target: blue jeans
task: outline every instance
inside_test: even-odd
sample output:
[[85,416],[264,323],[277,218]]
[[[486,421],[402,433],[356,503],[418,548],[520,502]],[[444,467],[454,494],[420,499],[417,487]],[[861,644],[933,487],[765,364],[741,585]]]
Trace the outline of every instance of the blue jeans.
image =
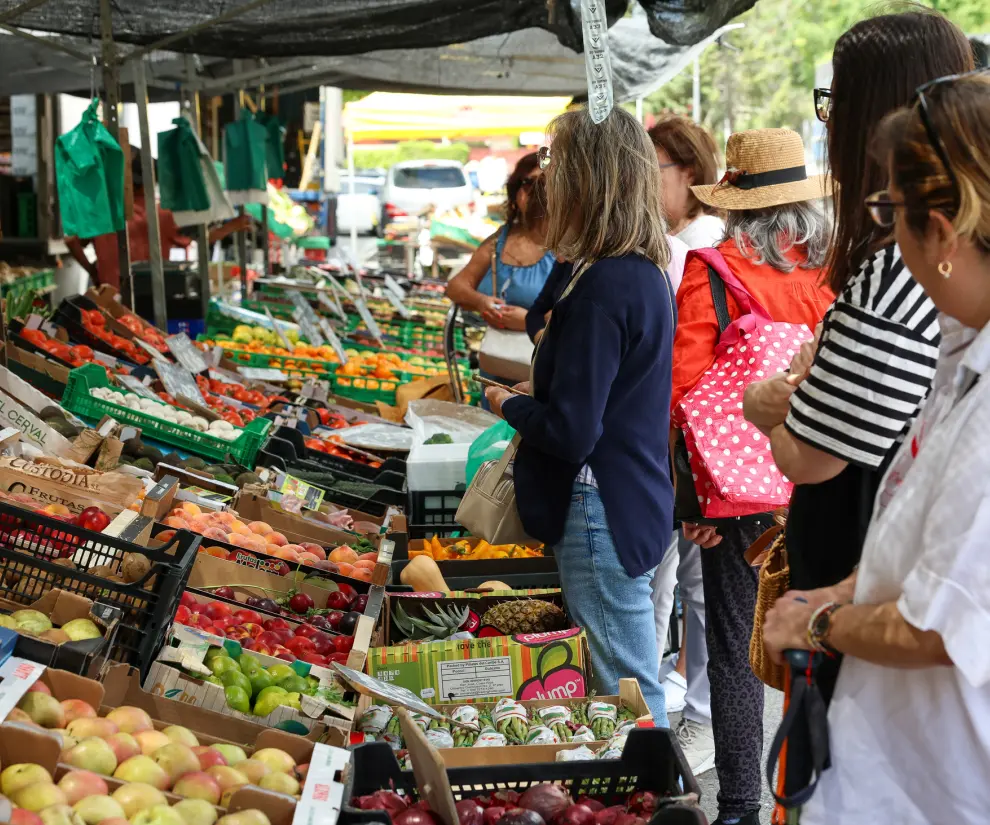
[[563,537],[554,550],[558,565],[563,593],[569,612],[576,624],[585,628],[590,648],[595,690],[600,695],[617,695],[619,678],[633,677],[637,679],[657,727],[668,727],[664,689],[658,678],[659,664],[651,586],[652,571],[634,578],[628,575],[619,560],[598,488],[575,482]]

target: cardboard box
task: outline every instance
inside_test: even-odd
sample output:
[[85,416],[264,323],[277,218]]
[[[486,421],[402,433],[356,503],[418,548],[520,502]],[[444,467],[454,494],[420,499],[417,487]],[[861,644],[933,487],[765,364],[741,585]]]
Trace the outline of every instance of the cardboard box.
[[29,460],[23,458],[0,456],[0,490],[29,494],[42,505],[62,504],[75,516],[88,506],[99,506],[110,515],[115,515],[135,501],[143,488],[142,480],[122,473],[101,473],[86,467],[54,458]]
[[39,611],[48,617],[56,629],[72,620],[89,618],[103,630],[103,637],[85,640],[59,642],[37,636],[24,630],[14,629],[18,636],[14,652],[17,656],[55,668],[83,674],[97,658],[106,656],[112,644],[121,610],[104,605],[94,608],[94,602],[78,594],[56,588],[49,591],[30,605],[26,605],[0,598],[0,610],[11,613],[26,609]]
[[[21,431],[25,440],[35,445],[47,454],[54,456],[70,457],[72,453],[72,441],[55,431],[27,406],[19,402],[5,392],[0,392],[0,424],[4,427],[13,427]],[[8,378],[18,378],[0,366],[0,371],[6,373]]]
[[[503,747],[437,749],[447,767],[466,767],[493,764],[526,764],[555,760],[557,751],[579,747],[583,744],[596,751],[607,743],[602,740],[585,743],[562,743],[558,745],[511,745]],[[654,727],[653,717],[646,703],[637,680],[633,678],[619,679],[619,694],[611,696],[595,696],[596,700],[627,708],[637,715],[637,727]],[[571,706],[574,701],[549,698],[521,701],[532,720],[538,708],[556,705]],[[357,705],[356,724],[371,705],[383,703],[370,696],[362,695]],[[462,703],[436,705],[436,710],[448,715]],[[494,703],[479,703],[479,707],[492,708]]]
[[38,354],[19,348],[9,341],[5,344],[5,350],[9,361],[14,361],[38,373],[47,377],[64,388],[67,384],[70,371],[68,367],[56,363]]
[[503,636],[372,648],[369,652],[366,673],[382,681],[394,683],[406,688],[429,703],[491,701],[508,695],[517,699],[576,698],[587,696],[590,671],[587,639],[583,629],[576,628],[553,633],[511,637]]

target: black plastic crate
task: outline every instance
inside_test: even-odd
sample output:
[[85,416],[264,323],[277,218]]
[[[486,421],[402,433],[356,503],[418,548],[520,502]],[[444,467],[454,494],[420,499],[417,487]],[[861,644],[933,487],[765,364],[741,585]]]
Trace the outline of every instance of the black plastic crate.
[[[82,323],[82,310],[94,310],[100,308],[86,296],[79,295],[62,300],[52,320],[55,324],[64,328],[72,341],[89,346],[97,355],[102,352],[130,365],[137,365],[140,359],[122,350],[118,349],[89,331]],[[143,364],[149,364],[152,360],[144,349],[135,343],[135,352],[144,358]]]
[[[181,593],[191,571],[200,543],[200,537],[182,529],[161,549],[148,549],[90,531],[45,515],[0,503],[0,597],[29,606],[51,588],[60,588],[120,609],[121,615],[115,644],[108,658],[134,665],[146,672],[178,606]],[[137,582],[126,584],[111,580],[107,576],[120,574],[125,554],[142,553],[151,564],[149,572]],[[87,571],[102,566],[106,575],[94,574]]]
[[440,490],[436,491],[409,491],[408,496],[408,509],[409,539],[428,538],[433,536],[448,537],[455,535],[468,535],[467,531],[455,522],[456,513],[464,494],[465,490]]
[[[337,471],[361,480],[375,481],[383,473],[390,473],[389,479],[400,477],[404,479],[406,475],[406,460],[395,457],[382,458],[381,466],[376,468],[369,465],[310,449],[305,446],[305,437],[297,430],[287,427],[280,427],[274,432],[274,436],[289,442],[295,448],[295,458],[302,459],[324,466],[331,472]],[[394,486],[390,483],[386,486]]]
[[[650,825],[689,823],[703,825],[706,821],[702,813],[690,804],[693,799],[700,799],[700,789],[672,732],[667,729],[635,729],[630,732],[621,759],[481,766],[448,769],[447,774],[455,800],[483,796],[495,791],[512,790],[521,793],[533,785],[548,783],[563,785],[575,799],[583,795],[599,799],[604,805],[623,804],[634,791],[650,791],[671,800],[670,809],[660,808]],[[392,824],[388,813],[380,810],[361,810],[349,805],[354,797],[391,789],[413,801],[419,797],[413,772],[401,770],[389,745],[383,741],[355,746],[339,821],[341,825]]]

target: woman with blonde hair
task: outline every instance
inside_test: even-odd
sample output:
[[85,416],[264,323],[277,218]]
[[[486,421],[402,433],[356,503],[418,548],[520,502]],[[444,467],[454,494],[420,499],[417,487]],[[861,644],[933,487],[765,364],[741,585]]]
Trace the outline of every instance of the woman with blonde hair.
[[763,641],[778,661],[785,649],[810,650],[845,656],[828,713],[831,764],[802,814],[802,825],[898,823],[906,825],[986,823],[990,806],[990,568],[986,547],[990,520],[990,232],[990,74],[974,73],[930,81],[917,89],[912,106],[889,115],[878,131],[879,160],[889,171],[888,189],[865,199],[872,218],[884,232],[892,228],[903,261],[937,308],[942,335],[933,386],[918,417],[881,481],[858,568],[837,586],[786,594],[766,616]]
[[627,112],[617,107],[597,125],[584,108],[563,113],[548,127],[552,145],[540,151],[546,179],[549,249],[574,264],[572,277],[555,305],[534,357],[532,385],[519,385],[528,395],[515,395],[492,387],[486,390],[493,412],[502,416],[522,437],[513,473],[519,515],[528,533],[554,547],[569,613],[587,632],[597,693],[614,694],[620,677],[636,677],[658,727],[667,725],[664,695],[658,676],[658,659],[650,582],[672,528],[673,492],[668,460],[668,419],[675,312],[673,295],[665,270],[670,260],[661,205],[661,180],[656,155],[644,128]]

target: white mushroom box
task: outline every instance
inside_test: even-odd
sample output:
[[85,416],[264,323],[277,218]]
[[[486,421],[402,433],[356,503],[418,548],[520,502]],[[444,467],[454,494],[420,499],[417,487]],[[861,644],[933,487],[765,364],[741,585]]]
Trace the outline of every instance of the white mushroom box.
[[160,402],[131,393],[122,393],[107,387],[99,387],[90,390],[90,394],[94,397],[107,402],[132,409],[155,418],[228,441],[235,441],[242,432],[226,421],[220,420],[208,422],[205,418]]

